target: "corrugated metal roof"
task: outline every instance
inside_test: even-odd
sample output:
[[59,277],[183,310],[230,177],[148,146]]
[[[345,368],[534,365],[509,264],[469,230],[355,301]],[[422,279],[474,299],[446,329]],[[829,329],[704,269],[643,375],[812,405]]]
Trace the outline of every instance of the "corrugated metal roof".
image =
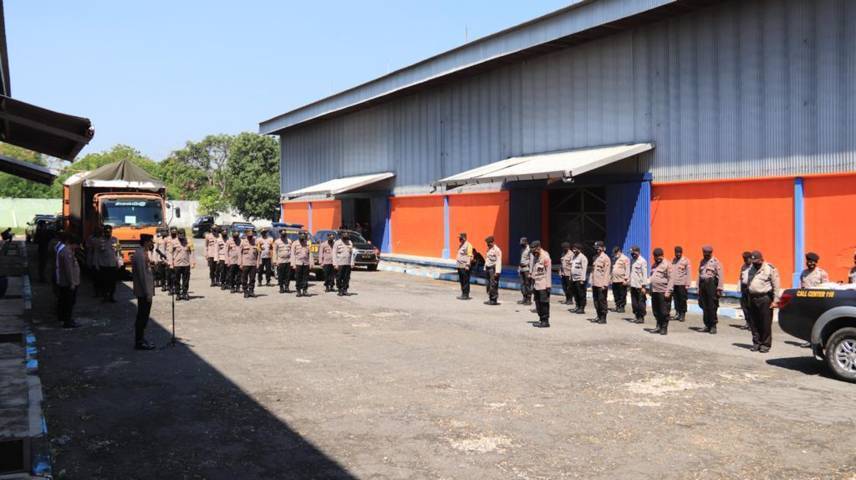
[[[646,22],[658,17],[651,12],[666,7],[674,7],[679,10],[709,4],[709,0],[583,0],[552,13],[482,38],[357,86],[261,122],[259,128],[261,134],[270,134],[311,121],[353,109],[357,106],[372,104],[383,98],[446,78],[456,73],[476,69],[481,66],[507,61],[527,52],[539,54],[580,42],[573,36],[581,35],[587,40],[623,27],[620,22],[635,17],[649,15]],[[595,32],[600,27],[606,27],[602,33]]]
[[331,196],[347,192],[391,178],[395,176],[391,171],[381,173],[333,179],[324,182],[287,193],[287,197],[297,197],[307,195],[322,194]]

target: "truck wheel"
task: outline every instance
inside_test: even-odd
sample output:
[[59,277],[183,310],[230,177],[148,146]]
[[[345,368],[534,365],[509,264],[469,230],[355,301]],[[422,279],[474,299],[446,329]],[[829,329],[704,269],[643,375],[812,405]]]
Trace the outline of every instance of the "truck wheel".
[[371,265],[367,265],[367,270],[370,271],[376,271],[378,268],[378,264],[369,264]]
[[831,335],[826,345],[826,362],[832,372],[839,378],[843,380],[856,383],[856,328],[852,327],[847,327],[838,330]]

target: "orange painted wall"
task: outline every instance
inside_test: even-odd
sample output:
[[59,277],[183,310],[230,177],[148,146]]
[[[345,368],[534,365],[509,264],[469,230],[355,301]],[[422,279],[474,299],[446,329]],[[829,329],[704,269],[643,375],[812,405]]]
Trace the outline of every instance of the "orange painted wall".
[[761,250],[767,259],[779,269],[783,286],[789,287],[794,265],[793,179],[778,179],[773,180],[747,180],[710,183],[665,184],[653,186],[651,207],[652,225],[652,248],[662,247],[670,259],[675,245],[683,246],[685,254],[693,263],[693,280],[697,282],[697,268],[701,255],[701,247],[707,243],[713,246],[715,255],[724,265],[725,283],[736,284],[742,262],[741,254],[745,250]]
[[309,207],[308,202],[288,202],[282,204],[283,208],[283,222],[290,223],[295,223],[304,225],[304,228],[308,228],[309,222]]
[[505,191],[488,193],[458,194],[449,196],[450,234],[450,256],[454,259],[459,243],[458,238],[459,232],[467,232],[470,243],[480,252],[484,253],[486,249],[485,238],[490,235],[494,236],[497,244],[504,253],[509,251],[508,235],[509,231],[509,193]]
[[442,253],[444,229],[443,218],[443,196],[407,196],[390,198],[391,214],[391,235],[392,239],[391,252],[397,253],[436,257],[440,257]]
[[829,272],[831,281],[846,281],[849,270],[853,265],[853,256],[856,251],[856,223],[852,219],[852,210],[856,204],[856,174],[831,177],[809,177],[804,180],[805,210],[805,251],[815,251],[820,257],[819,265]]
[[312,201],[312,223],[313,233],[323,229],[338,229],[341,225],[341,201],[337,200],[326,200],[324,201]]

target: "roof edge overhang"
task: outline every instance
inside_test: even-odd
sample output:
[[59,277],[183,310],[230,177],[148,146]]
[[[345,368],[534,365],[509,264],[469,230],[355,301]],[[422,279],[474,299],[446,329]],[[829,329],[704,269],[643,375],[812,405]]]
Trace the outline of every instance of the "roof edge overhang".
[[407,94],[422,88],[453,79],[457,75],[474,74],[480,71],[523,58],[539,55],[581,43],[637,25],[688,12],[715,2],[715,0],[584,0],[551,13],[476,40],[348,89],[260,122],[258,131],[262,134],[279,134],[288,129],[375,105],[399,95]]
[[369,174],[337,178],[289,192],[280,196],[282,200],[313,200],[328,199],[337,195],[349,192],[390,179],[396,176],[394,172],[381,172],[379,173]]
[[34,151],[61,159],[72,161],[84,146],[90,142],[94,135],[94,131],[88,118],[74,116],[54,111],[18,100],[5,95],[0,95],[0,141],[16,145]]
[[47,185],[51,185],[58,173],[46,167],[28,162],[15,159],[4,155],[0,155],[0,172],[7,173],[31,181]]

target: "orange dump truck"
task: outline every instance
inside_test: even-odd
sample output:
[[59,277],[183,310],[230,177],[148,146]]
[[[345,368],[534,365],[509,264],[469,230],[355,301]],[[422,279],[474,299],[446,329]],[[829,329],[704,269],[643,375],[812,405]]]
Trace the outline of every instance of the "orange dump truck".
[[113,226],[113,235],[119,240],[122,258],[126,266],[130,264],[131,254],[139,245],[139,238],[142,233],[155,234],[158,228],[165,226],[166,202],[166,191],[164,183],[151,176],[141,168],[129,161],[124,160],[103,166],[94,170],[73,175],[64,182],[63,195],[63,213],[65,230],[76,234],[85,242],[94,232],[100,231],[106,224]]

